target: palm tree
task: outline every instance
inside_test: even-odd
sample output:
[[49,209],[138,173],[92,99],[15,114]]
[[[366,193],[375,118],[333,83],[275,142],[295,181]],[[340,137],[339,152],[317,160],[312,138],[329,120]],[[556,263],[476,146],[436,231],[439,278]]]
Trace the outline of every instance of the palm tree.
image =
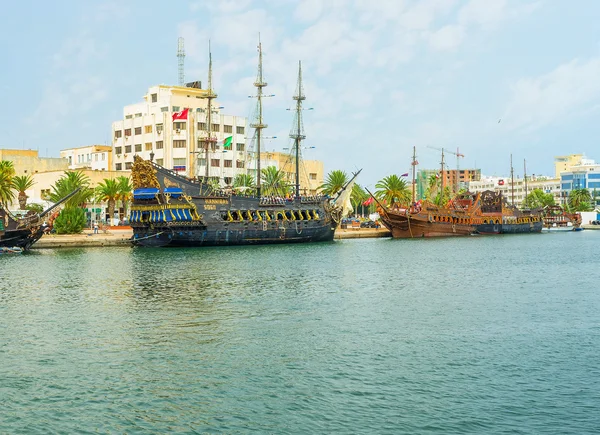
[[254,177],[248,174],[237,174],[235,178],[234,177],[233,186],[234,188],[243,187],[247,187],[252,188],[255,186]]
[[33,178],[31,175],[13,176],[12,184],[14,189],[18,191],[18,196],[19,208],[22,210],[26,210],[27,200],[28,197],[25,192],[26,190],[31,188],[34,184]]
[[13,185],[12,181],[14,174],[14,169],[12,161],[8,161],[2,160],[0,163],[0,204],[7,204],[11,203],[14,198]]
[[128,176],[119,176],[116,180],[118,184],[119,188],[119,192],[118,196],[122,203],[123,211],[123,216],[127,216],[127,206],[128,202],[132,200],[132,195],[133,187],[130,180]]
[[318,188],[321,190],[322,194],[332,196],[340,190],[347,184],[348,180],[348,176],[344,171],[340,170],[332,170],[327,176],[325,182]]
[[111,220],[114,216],[114,213],[116,201],[120,198],[120,186],[119,182],[115,179],[111,178],[112,179],[104,179],[104,182],[99,183],[95,190],[95,196],[97,200],[102,202],[106,201],[108,204],[108,213]]
[[74,191],[79,188],[79,191],[65,202],[64,208],[74,208],[79,207],[90,200],[94,196],[94,191],[90,187],[90,179],[80,171],[65,171],[64,175],[56,182],[47,198],[53,202],[57,202]]
[[368,199],[370,195],[366,193],[366,191],[356,182],[353,186],[350,197],[351,203],[355,211],[355,214],[358,214],[358,208],[364,201]]
[[266,195],[285,196],[290,193],[290,186],[286,178],[286,174],[282,170],[278,170],[275,166],[269,166],[261,170],[261,174],[262,194]]
[[392,205],[397,202],[405,205],[410,203],[411,199],[411,191],[409,190],[405,181],[396,175],[389,175],[378,182],[375,187],[380,190],[376,190],[375,195],[379,200],[385,200],[388,204]]
[[435,196],[439,179],[437,175],[433,174],[429,176],[428,181],[428,185],[427,189],[425,193],[425,198],[431,200],[431,198]]
[[589,190],[584,188],[585,189],[575,189],[570,192],[568,202],[570,208],[574,211],[588,211],[592,208],[591,203],[592,199]]

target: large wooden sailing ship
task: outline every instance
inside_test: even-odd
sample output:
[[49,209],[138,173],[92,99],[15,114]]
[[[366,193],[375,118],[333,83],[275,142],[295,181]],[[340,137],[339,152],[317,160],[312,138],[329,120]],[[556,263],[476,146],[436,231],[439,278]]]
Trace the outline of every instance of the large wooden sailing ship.
[[[305,99],[302,84],[302,72],[300,63],[296,93],[293,98],[296,106],[296,124],[290,136],[294,141],[296,168],[294,194],[289,197],[267,196],[262,195],[260,162],[262,131],[268,126],[264,123],[262,108],[263,89],[267,84],[263,78],[261,46],[259,42],[259,62],[257,79],[254,84],[257,89],[257,120],[250,126],[255,129],[256,157],[256,188],[242,193],[221,191],[208,184],[208,166],[205,179],[184,177],[151,161],[146,161],[136,155],[132,170],[134,197],[130,213],[130,224],[133,229],[133,243],[138,246],[163,247],[235,245],[331,241],[342,216],[343,207],[339,199],[345,191],[351,188],[354,178],[333,198],[322,196],[300,196],[299,165],[301,142],[305,137],[302,124],[302,104]],[[212,65],[210,61],[209,66],[207,132],[208,137],[204,144],[208,163],[208,149],[217,138],[212,138],[210,114],[211,99],[216,97],[211,84]]]
[[[408,207],[395,206],[387,207],[378,201],[378,211],[383,225],[390,230],[393,238],[407,238],[465,236],[476,234],[500,234],[531,233],[542,232],[542,210],[526,210],[522,211],[507,202],[500,192],[486,191],[475,194],[467,192],[458,194],[444,205],[437,205],[429,201],[423,201],[415,202],[415,178],[416,158],[413,152],[413,182],[412,205]],[[443,159],[442,153],[442,193],[444,188]]]

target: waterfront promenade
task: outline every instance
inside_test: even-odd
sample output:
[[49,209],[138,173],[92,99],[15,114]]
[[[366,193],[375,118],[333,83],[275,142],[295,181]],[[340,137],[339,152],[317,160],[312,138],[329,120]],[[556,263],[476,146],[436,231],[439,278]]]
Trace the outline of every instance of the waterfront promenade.
[[[132,236],[132,228],[124,227],[113,228],[94,234],[92,230],[86,230],[80,234],[66,235],[45,235],[37,242],[32,247],[32,249],[42,249],[72,247],[99,247],[122,246],[130,245],[130,240]],[[334,238],[339,239],[364,238],[368,238],[391,237],[390,232],[384,228],[375,229],[365,228],[359,229],[337,229]]]

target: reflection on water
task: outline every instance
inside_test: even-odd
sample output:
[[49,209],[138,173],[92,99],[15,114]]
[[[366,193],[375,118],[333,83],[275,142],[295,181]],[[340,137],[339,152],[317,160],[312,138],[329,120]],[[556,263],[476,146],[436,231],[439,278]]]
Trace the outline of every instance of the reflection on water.
[[434,240],[347,240],[321,244],[199,249],[140,249],[122,248],[41,250],[24,255],[0,257],[0,396],[3,408],[0,432],[147,432],[388,433],[590,433],[600,425],[595,408],[600,398],[597,350],[600,346],[598,272],[595,261],[600,232],[585,231],[580,233]]

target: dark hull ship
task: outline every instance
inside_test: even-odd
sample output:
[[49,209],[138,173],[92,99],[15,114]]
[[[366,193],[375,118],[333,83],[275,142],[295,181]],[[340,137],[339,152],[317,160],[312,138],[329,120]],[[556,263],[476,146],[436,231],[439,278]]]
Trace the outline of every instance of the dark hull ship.
[[478,213],[478,221],[475,227],[475,233],[480,234],[507,234],[538,233],[542,231],[542,212],[539,210],[521,210],[507,203],[500,192],[486,191],[481,193],[479,200],[480,206],[480,213]]
[[45,217],[49,215],[51,211],[66,201],[78,191],[75,191],[40,214],[31,211],[24,217],[17,217],[5,208],[0,205],[0,247],[5,248],[18,248],[21,250],[27,250],[43,236],[44,230],[47,226],[45,223]]
[[[263,88],[267,85],[262,78],[262,51],[259,43],[259,64],[257,80],[254,84],[257,88],[258,117],[252,126],[255,130],[255,138],[257,146],[257,169],[256,188],[246,190],[252,192],[249,196],[214,188],[204,181],[179,176],[173,171],[136,156],[132,169],[132,178],[134,191],[129,220],[133,231],[133,244],[138,246],[159,247],[185,247],[292,243],[332,241],[344,209],[342,198],[352,188],[354,177],[334,199],[322,196],[304,197],[300,195],[299,178],[300,142],[305,138],[301,120],[303,95],[301,66],[299,70],[297,90],[294,96],[296,110],[295,127],[290,135],[294,142],[296,168],[295,193],[291,198],[261,195],[260,149],[262,129],[267,127],[262,118],[262,108]],[[211,104],[216,95],[211,88],[212,63],[210,59],[208,84],[207,137],[204,141],[205,162],[209,161],[208,152],[217,140],[211,136]],[[204,180],[209,180],[208,164]]]

